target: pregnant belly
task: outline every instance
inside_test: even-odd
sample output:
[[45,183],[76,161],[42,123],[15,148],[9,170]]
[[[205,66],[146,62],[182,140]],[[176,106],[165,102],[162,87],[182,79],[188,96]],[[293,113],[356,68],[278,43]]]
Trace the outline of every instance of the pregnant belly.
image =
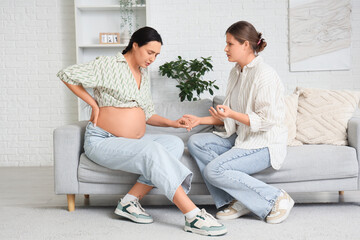
[[130,108],[108,107],[101,107],[97,123],[97,125],[101,128],[118,137],[132,138],[136,139],[140,138],[145,135],[146,124],[146,120],[144,111],[140,107]]

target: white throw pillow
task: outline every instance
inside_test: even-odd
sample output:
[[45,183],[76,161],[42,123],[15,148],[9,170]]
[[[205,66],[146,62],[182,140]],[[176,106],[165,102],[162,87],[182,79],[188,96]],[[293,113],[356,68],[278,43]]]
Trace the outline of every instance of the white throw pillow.
[[359,101],[360,93],[346,90],[328,90],[304,88],[297,87],[295,91],[299,94],[298,105],[298,109],[296,125],[297,130],[296,139],[307,144],[322,144],[343,145],[347,145],[347,125],[349,120],[352,116],[358,105]]
[[288,129],[288,136],[287,145],[292,146],[298,146],[303,144],[299,141],[295,139],[296,135],[296,120],[297,116],[298,100],[298,96],[300,96],[296,93],[293,94],[285,96],[285,124]]

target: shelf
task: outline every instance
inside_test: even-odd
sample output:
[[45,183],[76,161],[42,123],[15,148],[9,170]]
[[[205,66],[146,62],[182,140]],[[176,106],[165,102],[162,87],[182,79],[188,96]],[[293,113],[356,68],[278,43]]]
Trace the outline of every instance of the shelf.
[[82,48],[108,48],[121,47],[125,47],[128,45],[124,44],[83,44],[85,45],[80,45],[77,47]]
[[[105,6],[89,5],[83,5],[75,7],[81,11],[107,11],[120,10],[120,5],[109,5]],[[146,7],[146,5],[133,5],[132,9],[145,9]]]
[[[146,3],[133,5],[129,15],[120,5],[119,0],[74,0],[75,8],[74,6],[76,42],[76,55],[77,63],[80,64],[92,61],[100,56],[114,56],[125,49],[129,40],[130,34],[127,33],[129,25],[133,28],[139,28],[147,25],[147,10]],[[120,43],[114,44],[99,44],[99,33],[120,33]],[[88,120],[91,115],[91,109],[86,103],[79,99],[78,112],[78,120]],[[126,19],[122,19],[122,14],[126,14]]]

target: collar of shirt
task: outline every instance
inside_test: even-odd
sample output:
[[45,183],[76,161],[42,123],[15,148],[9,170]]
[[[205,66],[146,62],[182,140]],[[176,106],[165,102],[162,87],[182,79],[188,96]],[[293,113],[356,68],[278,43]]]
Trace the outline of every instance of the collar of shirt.
[[[263,61],[262,57],[260,56],[256,56],[252,61],[245,66],[244,67],[243,71],[245,71],[249,68],[253,68],[254,67]],[[240,74],[241,72],[241,67],[237,62],[236,65],[236,70],[237,74]]]
[[126,60],[123,54],[119,52],[116,54],[116,58],[117,62],[126,62]]
[[243,72],[241,72],[241,68],[239,64],[237,62],[236,64],[234,68],[235,68],[235,75],[230,76],[227,88],[225,102],[224,100],[224,105],[230,106],[229,105],[229,100],[231,93],[237,82],[240,76],[245,77],[247,76],[248,69],[254,68],[256,66],[262,62],[263,60],[261,56],[256,56],[253,60],[244,67]]
[[[119,52],[116,54],[116,61],[118,62],[122,62],[128,64],[123,54]],[[139,67],[142,75],[144,75],[146,72],[146,68]]]

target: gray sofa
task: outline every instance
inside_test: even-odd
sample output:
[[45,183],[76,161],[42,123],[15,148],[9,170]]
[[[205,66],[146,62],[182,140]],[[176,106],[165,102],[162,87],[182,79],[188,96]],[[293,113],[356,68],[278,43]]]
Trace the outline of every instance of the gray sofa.
[[[289,192],[320,192],[354,190],[359,190],[360,117],[352,117],[348,123],[348,138],[349,146],[317,145],[305,145],[293,147],[288,147],[288,152],[282,168],[277,171],[270,168],[253,175],[257,178],[274,186],[284,189]],[[54,130],[54,155],[55,193],[67,195],[69,211],[73,211],[75,207],[75,194],[82,194],[87,197],[91,194],[126,194],[136,181],[138,175],[108,169],[98,165],[87,158],[83,152],[84,133],[87,122],[83,121],[59,127]],[[213,101],[206,99],[195,102],[171,103],[155,104],[157,114],[172,119],[177,119],[186,113],[201,116],[209,116],[208,108],[223,103],[223,97],[215,97]],[[194,173],[191,190],[188,196],[209,194],[196,164],[185,147],[181,161]],[[203,132],[210,132],[214,130],[213,126],[201,125],[188,132],[184,129],[166,128],[147,126],[147,133],[157,133],[174,134],[183,139],[185,146],[188,139],[192,134]],[[149,194],[159,194],[159,191],[155,188]]]

